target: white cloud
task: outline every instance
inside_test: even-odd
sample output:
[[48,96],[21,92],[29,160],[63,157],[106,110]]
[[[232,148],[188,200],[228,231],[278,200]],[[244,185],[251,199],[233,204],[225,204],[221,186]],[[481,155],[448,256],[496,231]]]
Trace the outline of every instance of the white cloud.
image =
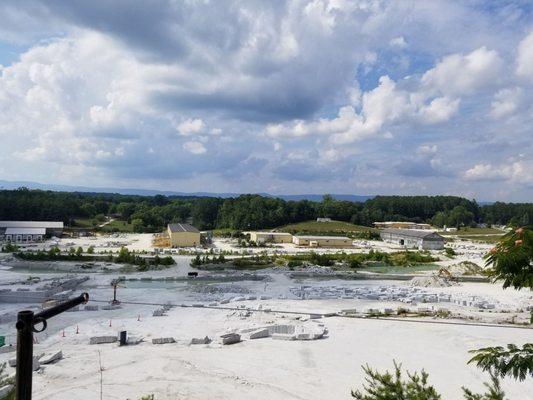
[[331,143],[339,145],[353,142],[374,136],[390,138],[391,134],[386,128],[400,122],[407,120],[419,121],[430,124],[445,122],[458,112],[460,100],[441,97],[433,99],[426,104],[425,99],[426,94],[417,91],[411,92],[398,88],[396,83],[387,76],[382,76],[377,87],[360,95],[356,89],[357,99],[350,99],[355,103],[361,103],[361,111],[357,111],[355,106],[349,105],[340,108],[337,116],[331,119],[322,118],[312,122],[307,122],[299,120],[286,124],[270,124],[266,129],[267,136],[278,138],[300,138],[312,135],[324,135],[328,137]]
[[489,50],[485,47],[481,47],[465,55],[461,54],[453,54],[445,57],[433,68],[425,73],[422,78],[422,82],[428,90],[437,90],[447,95],[460,95],[470,93],[485,86],[490,85],[500,78],[503,65],[501,58],[495,50]]
[[520,105],[522,101],[523,95],[523,89],[519,87],[508,89],[503,89],[497,92],[494,96],[491,106],[490,116],[497,119],[510,115],[516,112]]
[[198,155],[206,153],[206,149],[202,143],[197,141],[188,141],[190,142],[186,142],[183,144],[183,148],[187,151],[193,154]]
[[187,119],[179,124],[177,127],[179,133],[184,136],[189,136],[193,135],[198,134],[204,131],[205,127],[205,122],[201,119]]
[[453,99],[446,97],[441,97],[433,99],[428,105],[422,106],[419,112],[422,118],[422,120],[428,123],[437,123],[447,121],[458,111],[460,100],[458,99]]
[[420,145],[417,150],[418,153],[424,155],[432,155],[437,153],[438,147],[437,145],[430,145],[426,144],[424,145]]
[[533,81],[533,32],[532,32],[520,42],[518,48],[517,63],[516,72],[518,75],[526,78]]
[[407,47],[407,43],[402,35],[398,37],[394,38],[389,41],[390,46],[398,48],[403,49]]
[[504,164],[494,165],[490,163],[480,163],[465,171],[464,175],[465,179],[474,181],[493,180],[509,180],[516,183],[525,184],[533,184],[533,164],[532,160],[519,160],[517,161],[511,161]]

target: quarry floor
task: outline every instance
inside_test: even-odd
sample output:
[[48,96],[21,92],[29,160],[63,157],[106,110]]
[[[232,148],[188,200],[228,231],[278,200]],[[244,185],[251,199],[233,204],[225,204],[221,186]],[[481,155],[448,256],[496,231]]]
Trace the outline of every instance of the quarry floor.
[[[481,314],[465,307],[462,312],[467,318],[460,321],[452,319],[416,318],[415,321],[330,317],[304,322],[301,315],[199,308],[174,307],[164,317],[153,317],[152,313],[159,305],[133,303],[208,304],[213,301],[234,296],[269,295],[267,300],[233,301],[223,306],[239,308],[296,311],[307,313],[331,313],[346,309],[397,307],[404,303],[353,299],[298,300],[290,295],[290,287],[301,285],[329,286],[336,285],[396,286],[409,285],[406,281],[387,281],[293,280],[285,274],[256,271],[270,276],[269,282],[249,281],[228,283],[229,292],[205,290],[217,284],[189,284],[154,281],[126,281],[118,292],[123,308],[109,311],[81,311],[64,313],[51,320],[46,331],[36,335],[35,354],[62,349],[63,359],[34,373],[34,399],[97,399],[102,391],[104,399],[140,399],[143,395],[154,394],[156,399],[349,399],[351,389],[360,388],[365,379],[361,367],[366,364],[381,370],[392,369],[394,359],[410,371],[425,369],[430,375],[429,380],[446,399],[462,399],[461,385],[481,392],[489,376],[473,365],[467,365],[471,349],[512,343],[521,344],[533,341],[533,331],[527,327],[465,325],[482,316],[485,322],[498,322],[499,314]],[[274,324],[310,324],[323,323],[330,333],[324,339],[309,341],[287,341],[268,338],[249,340],[225,347],[220,342],[220,334]],[[486,283],[462,283],[462,285],[433,289],[440,292],[488,296],[508,305],[533,303],[532,292],[517,291]],[[94,305],[102,305],[112,297],[110,282],[118,273],[92,273],[89,280],[77,291],[89,291]],[[145,339],[140,344],[120,347],[116,344],[88,345],[90,336],[115,335],[122,330]],[[65,275],[61,272],[16,269],[0,266],[0,283],[35,276],[46,278]],[[189,272],[189,257],[179,256],[175,267],[162,271],[129,274],[128,278],[183,276]],[[522,400],[533,391],[533,379],[522,382],[505,379],[502,386],[510,399]],[[464,259],[480,261],[485,246],[455,243],[465,252],[453,262]],[[0,304],[0,315],[31,307],[38,311],[39,304]],[[8,343],[14,343],[14,323],[0,324],[0,335],[6,335]],[[153,346],[151,338],[174,337],[177,343]],[[191,338],[207,336],[214,340],[206,345],[189,345]],[[13,352],[0,355],[0,363],[14,357]]]

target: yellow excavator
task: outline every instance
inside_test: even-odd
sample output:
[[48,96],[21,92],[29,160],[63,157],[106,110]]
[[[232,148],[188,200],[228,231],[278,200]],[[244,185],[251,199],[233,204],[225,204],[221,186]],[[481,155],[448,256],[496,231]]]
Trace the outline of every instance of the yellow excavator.
[[449,271],[449,270],[444,267],[441,267],[438,271],[437,276],[441,278],[445,278],[449,280],[454,282],[458,282],[458,278],[453,276]]

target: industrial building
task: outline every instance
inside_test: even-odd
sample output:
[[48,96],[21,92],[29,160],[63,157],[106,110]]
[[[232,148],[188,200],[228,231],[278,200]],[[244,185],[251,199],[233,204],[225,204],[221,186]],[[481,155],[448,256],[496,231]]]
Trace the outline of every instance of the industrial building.
[[167,230],[170,241],[170,246],[174,248],[175,247],[192,247],[199,246],[201,243],[200,239],[201,237],[200,231],[191,225],[184,223],[173,223],[168,225]]
[[53,236],[60,237],[62,234],[64,226],[63,222],[45,221],[0,221],[0,241],[19,243],[29,243],[42,241],[47,237]]
[[386,221],[384,222],[374,222],[374,227],[381,229],[393,228],[398,229],[412,229],[425,230],[429,230],[433,229],[430,224],[410,222],[394,221]]
[[413,248],[427,250],[440,250],[444,248],[445,241],[444,237],[435,232],[407,229],[385,229],[380,232],[381,239],[386,242],[400,245],[409,248]]
[[283,232],[249,232],[250,240],[258,244],[263,243],[291,243],[293,239],[292,234]]
[[315,247],[351,247],[353,244],[353,240],[347,237],[337,236],[293,236],[293,243],[298,246]]

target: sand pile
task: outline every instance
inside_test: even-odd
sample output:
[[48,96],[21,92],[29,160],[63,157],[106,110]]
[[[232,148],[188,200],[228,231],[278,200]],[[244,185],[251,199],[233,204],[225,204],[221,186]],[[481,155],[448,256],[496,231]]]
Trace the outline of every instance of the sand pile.
[[452,266],[447,267],[448,271],[453,275],[478,275],[482,274],[483,270],[484,269],[477,264],[469,261],[464,261],[457,264],[450,265]]
[[448,287],[454,284],[447,279],[433,275],[430,276],[418,277],[413,278],[410,282],[410,286],[429,287]]

